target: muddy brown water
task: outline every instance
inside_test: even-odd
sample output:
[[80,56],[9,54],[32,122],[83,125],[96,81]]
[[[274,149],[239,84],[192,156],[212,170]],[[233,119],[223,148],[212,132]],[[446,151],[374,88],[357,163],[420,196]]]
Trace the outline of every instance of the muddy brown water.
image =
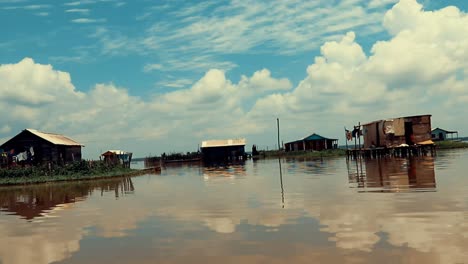
[[464,150],[439,151],[436,157],[425,157],[406,159],[385,159],[366,161],[348,161],[344,158],[318,160],[292,159],[247,161],[243,164],[207,168],[192,164],[163,168],[160,174],[102,180],[0,188],[0,263],[273,263],[468,263],[468,151]]

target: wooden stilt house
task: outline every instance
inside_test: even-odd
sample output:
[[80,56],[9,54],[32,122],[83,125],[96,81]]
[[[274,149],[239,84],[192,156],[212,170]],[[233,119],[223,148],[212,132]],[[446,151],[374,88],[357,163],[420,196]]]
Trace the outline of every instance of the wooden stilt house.
[[25,129],[17,135],[1,145],[0,146],[0,151],[8,157],[8,163],[19,163],[38,164],[51,162],[52,163],[62,164],[76,161],[80,161],[82,157],[81,152],[81,144],[65,136],[57,134],[41,132],[33,129]]

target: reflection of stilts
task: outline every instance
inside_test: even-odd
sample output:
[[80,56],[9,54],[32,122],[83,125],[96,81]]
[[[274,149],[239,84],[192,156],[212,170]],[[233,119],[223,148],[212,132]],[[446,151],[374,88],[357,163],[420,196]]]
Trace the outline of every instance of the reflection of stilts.
[[278,157],[279,164],[280,180],[281,189],[282,199],[282,208],[284,208],[284,192],[283,183],[282,174],[281,159],[282,158]]
[[355,167],[350,165],[350,160],[347,160],[348,179],[350,183],[352,182],[357,184],[357,187],[361,188],[365,186],[365,175],[363,171],[362,159],[360,157],[356,157],[358,158],[354,159],[355,163]]

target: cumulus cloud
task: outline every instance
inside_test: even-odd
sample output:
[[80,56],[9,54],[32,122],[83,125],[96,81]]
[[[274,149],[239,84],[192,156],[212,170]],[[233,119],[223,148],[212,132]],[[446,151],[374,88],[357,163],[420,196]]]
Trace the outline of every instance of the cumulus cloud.
[[31,58],[26,58],[16,64],[5,64],[0,66],[0,78],[2,81],[0,85],[0,99],[5,102],[11,102],[29,105],[36,105],[50,103],[57,100],[57,94],[66,97],[79,97],[83,95],[79,92],[77,92],[71,82],[70,74],[65,72],[53,70],[51,65],[36,64]]
[[[102,148],[121,147],[136,141],[146,142],[152,140],[164,141],[169,137],[178,137],[183,138],[188,134],[194,135],[179,142],[181,148],[186,148],[188,142],[199,142],[202,138],[215,135],[221,131],[226,130],[226,126],[237,126],[225,134],[229,136],[242,136],[241,131],[245,128],[249,131],[259,130],[257,126],[252,126],[245,116],[242,106],[242,100],[258,95],[266,90],[271,91],[288,89],[292,86],[286,79],[274,79],[268,70],[258,71],[250,77],[244,76],[240,82],[236,84],[227,79],[223,71],[214,69],[209,71],[189,88],[157,95],[146,99],[131,95],[127,89],[111,83],[97,84],[86,92],[76,90],[68,73],[56,70],[52,66],[37,63],[28,57],[15,64],[7,64],[0,66],[0,78],[3,82],[0,86],[0,104],[11,110],[9,116],[4,119],[3,133],[15,133],[25,128],[35,128],[42,130],[67,134],[86,146],[85,150],[97,155]],[[161,151],[167,151],[171,144]]]
[[251,112],[260,115],[273,112],[284,117],[294,118],[294,106],[304,112],[313,111],[316,116],[325,116],[332,121],[339,115],[347,118],[338,118],[345,125],[348,118],[355,122],[363,120],[367,121],[394,116],[431,113],[435,104],[450,112],[445,103],[453,107],[458,98],[465,98],[467,90],[462,88],[467,84],[466,76],[467,60],[468,31],[459,29],[468,24],[468,16],[453,6],[431,12],[424,11],[419,3],[413,0],[402,0],[384,15],[384,26],[393,36],[390,40],[377,42],[373,45],[370,55],[366,56],[362,48],[356,41],[354,32],[349,32],[339,41],[326,42],[321,48],[321,56],[316,57],[314,63],[307,68],[307,76],[291,93],[275,94],[259,100]]

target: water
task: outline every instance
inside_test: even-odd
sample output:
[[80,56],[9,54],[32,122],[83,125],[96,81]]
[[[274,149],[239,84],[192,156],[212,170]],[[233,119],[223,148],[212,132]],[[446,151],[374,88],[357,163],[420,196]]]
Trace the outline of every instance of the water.
[[468,263],[468,162],[468,150],[438,152],[437,158],[396,159],[365,162],[348,162],[343,158],[316,160],[293,159],[248,161],[244,164],[220,168],[203,168],[195,165],[173,166],[164,169],[160,175],[146,175],[130,178],[17,187],[0,188],[0,263],[279,263]]

